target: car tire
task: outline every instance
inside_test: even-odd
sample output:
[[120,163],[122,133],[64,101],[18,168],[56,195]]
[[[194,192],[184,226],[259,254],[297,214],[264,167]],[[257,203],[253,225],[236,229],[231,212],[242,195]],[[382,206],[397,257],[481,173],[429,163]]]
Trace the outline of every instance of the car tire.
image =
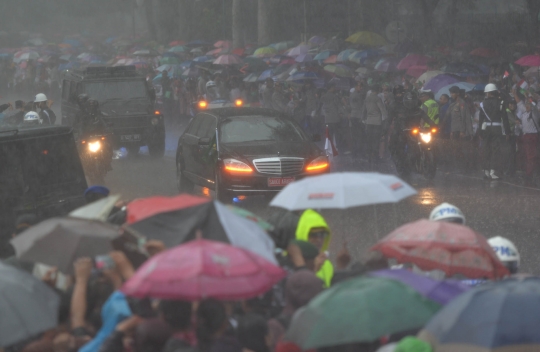
[[215,186],[214,191],[215,195],[215,199],[221,202],[226,204],[231,203],[232,199],[232,195],[228,192],[222,189],[220,177],[218,172],[216,172],[215,177]]
[[150,156],[156,158],[161,158],[164,156],[165,150],[165,142],[166,141],[162,140],[148,145],[148,148]]
[[182,171],[183,171],[182,166],[180,162],[177,162],[177,170],[176,174],[177,180],[177,186],[179,193],[189,193],[193,192],[194,186],[194,185],[190,180],[186,178]]

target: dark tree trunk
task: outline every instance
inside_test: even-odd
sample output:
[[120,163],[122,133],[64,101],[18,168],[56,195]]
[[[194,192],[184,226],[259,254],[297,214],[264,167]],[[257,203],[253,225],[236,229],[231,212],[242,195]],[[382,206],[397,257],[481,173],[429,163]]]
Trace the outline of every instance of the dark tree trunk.
[[242,9],[244,1],[240,0],[233,0],[232,5],[232,36],[233,48],[240,48],[244,46],[243,39],[243,13]]
[[270,22],[272,7],[272,0],[258,0],[258,42],[260,46],[266,45],[270,44],[271,40],[271,22]]

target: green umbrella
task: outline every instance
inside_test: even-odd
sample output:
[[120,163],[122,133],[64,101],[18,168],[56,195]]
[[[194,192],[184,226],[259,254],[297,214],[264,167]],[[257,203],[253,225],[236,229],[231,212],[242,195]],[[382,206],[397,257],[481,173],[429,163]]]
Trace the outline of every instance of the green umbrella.
[[423,297],[410,287],[398,281],[384,278],[359,277],[345,281],[323,292],[314,298],[308,305],[297,312],[286,335],[286,339],[295,343],[304,350],[354,343],[370,342],[386,335],[423,327],[436,312],[440,309],[440,305],[428,299]]
[[233,213],[249,220],[253,221],[259,225],[263,230],[267,231],[271,231],[275,228],[274,227],[263,219],[256,215],[242,208],[231,205],[227,205],[227,206]]
[[161,65],[170,64],[172,65],[179,64],[181,63],[179,58],[174,57],[170,56],[166,56],[159,59]]

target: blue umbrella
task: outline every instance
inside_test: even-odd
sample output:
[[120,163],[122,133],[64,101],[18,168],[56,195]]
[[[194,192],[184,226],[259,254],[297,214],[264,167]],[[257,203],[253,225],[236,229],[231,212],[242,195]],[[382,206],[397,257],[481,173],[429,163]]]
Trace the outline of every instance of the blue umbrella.
[[507,351],[513,351],[512,346],[521,351],[540,351],[540,278],[534,277],[522,277],[502,280],[481,285],[462,294],[452,301],[437,313],[419,334],[421,338],[433,343],[434,350],[443,350],[468,351],[475,350],[490,351],[505,347]]
[[356,50],[352,49],[348,49],[339,53],[337,57],[337,61],[339,62],[343,62],[348,61],[350,55],[356,52]]
[[442,88],[446,86],[460,82],[461,81],[457,78],[451,75],[447,74],[441,74],[434,77],[425,84],[423,88],[427,90],[428,89],[429,89],[435,94]]
[[200,56],[195,58],[194,57],[193,61],[198,62],[205,62],[214,61],[215,59],[214,57],[210,56]]
[[472,91],[476,91],[475,92],[479,91],[483,93],[486,85],[488,84],[485,83],[479,83],[475,85],[472,89]]
[[449,89],[453,86],[457,86],[457,87],[466,91],[469,91],[474,89],[475,85],[470,83],[464,82],[456,82],[458,83],[453,83],[445,86],[436,92],[435,97],[436,100],[439,100],[442,95],[445,94],[450,95],[450,93]]
[[260,76],[259,75],[258,81],[263,81],[267,79],[268,78],[272,77],[272,75],[273,69],[269,69],[264,71],[263,71]]
[[180,65],[176,65],[179,66],[182,70],[186,70],[188,68],[194,67],[196,66],[196,62],[192,61],[184,61],[186,62],[182,62]]
[[364,63],[367,59],[376,58],[380,56],[383,52],[381,50],[377,49],[369,49],[367,50],[361,51],[357,51],[351,54],[348,59],[353,62],[360,64],[360,63]]
[[315,80],[319,78],[315,72],[311,72],[307,71],[309,72],[298,72],[289,77],[286,81],[298,81],[311,80]]
[[334,51],[323,51],[319,53],[314,57],[314,60],[318,60],[321,61],[326,59],[331,56],[336,54],[336,52]]
[[184,78],[192,77],[193,78],[197,77],[200,75],[200,71],[199,69],[195,67],[191,67],[184,71],[181,76]]

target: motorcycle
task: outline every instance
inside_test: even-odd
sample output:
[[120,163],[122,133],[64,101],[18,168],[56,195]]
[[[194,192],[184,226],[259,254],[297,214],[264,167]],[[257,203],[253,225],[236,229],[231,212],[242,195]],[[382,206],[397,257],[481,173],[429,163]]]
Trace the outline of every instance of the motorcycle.
[[413,171],[424,176],[425,178],[430,180],[435,177],[437,166],[437,162],[434,147],[434,138],[439,129],[432,127],[413,127],[415,128],[404,129],[406,137],[405,149],[402,157],[394,160],[398,174],[403,177],[408,175],[409,172]]
[[109,136],[103,135],[93,135],[83,139],[80,142],[79,153],[85,174],[91,184],[103,184],[105,175],[111,170],[112,154],[112,149],[108,141]]

